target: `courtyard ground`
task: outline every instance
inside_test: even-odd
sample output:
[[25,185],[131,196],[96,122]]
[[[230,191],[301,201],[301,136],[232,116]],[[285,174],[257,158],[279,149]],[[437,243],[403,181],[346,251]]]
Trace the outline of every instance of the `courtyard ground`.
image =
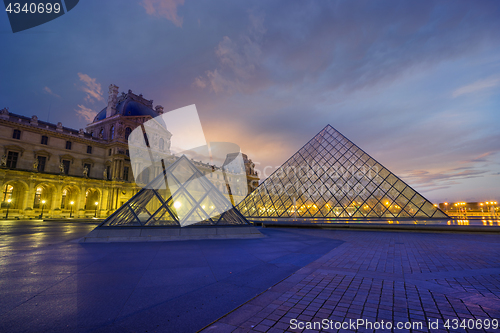
[[[279,228],[261,228],[265,238],[233,240],[204,240],[140,243],[82,244],[76,241],[95,227],[96,223],[44,221],[0,221],[0,332],[195,332],[203,328],[208,332],[263,332],[302,331],[292,327],[325,320],[334,327],[323,331],[335,332],[335,326],[361,319],[373,323],[423,323],[423,327],[412,331],[447,331],[443,325],[449,319],[450,331],[480,331],[477,323],[489,323],[491,332],[496,320],[500,320],[500,238],[498,234],[401,232]],[[439,329],[428,329],[429,321],[434,324],[438,319]],[[357,331],[351,325],[339,332]],[[466,324],[474,329],[460,328],[463,318]],[[357,327],[358,331],[374,331],[361,327]]]

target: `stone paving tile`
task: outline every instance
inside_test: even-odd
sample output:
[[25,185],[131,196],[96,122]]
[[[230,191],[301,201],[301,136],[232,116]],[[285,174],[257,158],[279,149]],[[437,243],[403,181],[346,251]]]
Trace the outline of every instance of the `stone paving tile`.
[[[346,327],[342,330],[313,327],[303,330],[290,327],[291,320],[306,322],[320,322],[325,319],[340,323],[362,319],[366,321],[416,324],[422,321],[422,327],[412,327],[411,332],[491,332],[495,330],[452,327],[446,329],[443,325],[446,320],[500,320],[500,238],[493,234],[467,234],[400,232],[378,232],[325,230],[324,237],[344,241],[341,245],[303,268],[259,296],[216,322],[213,327],[229,318],[240,318],[239,322],[233,320],[234,332],[241,332],[245,329],[255,332],[379,332],[375,327]],[[441,324],[438,328],[428,327],[429,322]],[[249,312],[247,305],[260,305]],[[274,305],[271,312],[266,308],[270,304]],[[237,315],[243,311],[245,316]]]

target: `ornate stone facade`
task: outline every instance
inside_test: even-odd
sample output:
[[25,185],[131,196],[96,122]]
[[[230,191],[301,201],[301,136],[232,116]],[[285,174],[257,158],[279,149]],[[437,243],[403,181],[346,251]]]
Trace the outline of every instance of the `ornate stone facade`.
[[[37,116],[27,117],[11,113],[7,108],[0,110],[0,169],[1,209],[4,218],[9,210],[9,218],[38,218],[43,213],[43,218],[54,218],[73,217],[78,218],[107,217],[142,188],[135,183],[129,157],[127,140],[132,130],[146,121],[163,113],[163,107],[157,106],[153,110],[153,102],[129,91],[118,96],[118,87],[110,85],[108,104],[83,131],[64,127],[60,122],[56,124],[40,121]],[[253,163],[244,154],[249,191],[257,188],[259,179],[253,168]],[[213,169],[211,165],[196,163],[202,172],[208,172]],[[161,141],[165,149],[169,149],[171,143]],[[140,179],[145,184],[152,179]],[[219,188],[224,186],[222,178]]]

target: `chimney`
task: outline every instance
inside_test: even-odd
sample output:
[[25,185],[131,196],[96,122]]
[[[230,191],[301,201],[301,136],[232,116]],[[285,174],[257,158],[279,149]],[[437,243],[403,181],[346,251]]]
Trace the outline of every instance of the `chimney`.
[[107,104],[106,114],[106,118],[113,116],[116,112],[116,108],[118,91],[119,86],[118,88],[116,85],[112,84],[109,87],[108,106]]
[[162,115],[164,112],[164,107],[160,105],[158,105],[155,107],[155,111],[156,111],[158,115]]

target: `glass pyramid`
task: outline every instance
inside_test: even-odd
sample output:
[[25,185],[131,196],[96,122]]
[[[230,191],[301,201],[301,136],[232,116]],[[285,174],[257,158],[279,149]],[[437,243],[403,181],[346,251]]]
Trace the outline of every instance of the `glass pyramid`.
[[312,139],[270,176],[254,191],[247,196],[237,207],[244,216],[263,218],[292,218],[296,217],[307,218],[445,218],[448,216],[409,186],[328,124],[323,130]]
[[184,154],[161,173],[150,183],[142,189],[127,202],[106,219],[100,226],[176,226],[199,225],[247,225],[248,222],[220,191],[202,174]]

